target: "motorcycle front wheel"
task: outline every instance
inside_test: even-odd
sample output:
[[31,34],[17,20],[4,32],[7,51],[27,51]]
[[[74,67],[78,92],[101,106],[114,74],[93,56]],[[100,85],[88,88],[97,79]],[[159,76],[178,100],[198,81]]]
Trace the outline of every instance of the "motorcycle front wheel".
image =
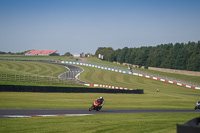
[[92,111],[94,108],[94,106],[91,106],[89,109],[89,111]]

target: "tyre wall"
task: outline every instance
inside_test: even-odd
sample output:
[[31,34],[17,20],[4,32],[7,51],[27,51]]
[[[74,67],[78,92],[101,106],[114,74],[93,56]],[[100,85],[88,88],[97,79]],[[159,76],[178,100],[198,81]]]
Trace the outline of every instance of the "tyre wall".
[[177,124],[177,133],[200,133],[200,116],[199,118],[195,118],[189,121],[184,124],[181,125]]
[[28,86],[12,85],[0,85],[0,92],[51,92],[68,93],[122,93],[139,94],[144,94],[143,89],[129,90],[112,89],[97,88],[75,87],[62,87],[40,86]]

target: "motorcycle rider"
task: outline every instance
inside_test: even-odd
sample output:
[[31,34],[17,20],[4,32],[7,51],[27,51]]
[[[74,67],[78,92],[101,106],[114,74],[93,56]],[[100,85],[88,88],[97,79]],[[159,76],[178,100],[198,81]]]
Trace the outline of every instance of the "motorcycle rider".
[[200,109],[200,100],[196,103],[195,110],[197,109]]
[[104,100],[103,97],[100,97],[94,101],[97,103],[100,103],[98,107],[99,107],[99,111],[101,109],[104,104]]

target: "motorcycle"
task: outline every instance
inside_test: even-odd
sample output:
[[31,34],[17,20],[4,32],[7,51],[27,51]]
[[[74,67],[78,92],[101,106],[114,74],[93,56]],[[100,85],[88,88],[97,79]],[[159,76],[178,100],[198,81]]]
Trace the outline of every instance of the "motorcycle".
[[93,104],[89,109],[89,111],[96,110],[97,111],[101,110],[102,106],[99,105],[101,104],[96,101],[95,100]]
[[195,109],[200,109],[200,102],[199,100],[196,104],[195,108],[193,109],[197,110]]

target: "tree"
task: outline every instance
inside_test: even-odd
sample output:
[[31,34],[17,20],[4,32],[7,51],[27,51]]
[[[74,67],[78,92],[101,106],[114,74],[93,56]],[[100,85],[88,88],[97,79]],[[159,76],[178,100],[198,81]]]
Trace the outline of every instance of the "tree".
[[114,54],[115,52],[112,47],[100,47],[96,50],[95,55],[97,58],[99,54],[100,54],[104,56],[104,60],[111,61],[111,62],[114,61]]
[[125,62],[125,58],[128,50],[128,47],[124,47],[120,52],[118,56],[119,56],[119,61],[120,63],[124,63]]
[[137,48],[132,48],[130,57],[129,58],[129,62],[127,63],[135,64],[135,61]]
[[62,56],[71,56],[73,55],[69,52],[67,52]]

